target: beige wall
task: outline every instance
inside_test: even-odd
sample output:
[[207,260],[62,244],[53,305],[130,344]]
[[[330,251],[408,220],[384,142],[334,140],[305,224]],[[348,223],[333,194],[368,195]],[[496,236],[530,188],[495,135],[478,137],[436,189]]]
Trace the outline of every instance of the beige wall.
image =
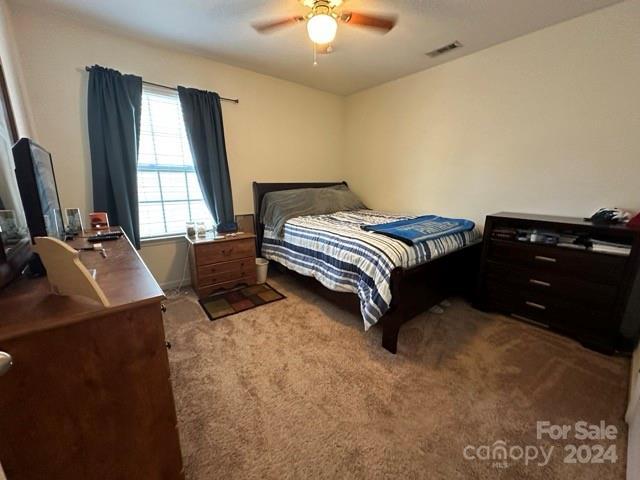
[[[171,85],[178,84],[217,91],[224,96],[239,97],[239,105],[222,103],[235,208],[237,213],[253,212],[251,181],[342,180],[343,98],[299,85],[219,63],[200,57],[145,44],[88,27],[62,17],[43,14],[29,8],[13,5],[14,27],[37,131],[36,140],[52,152],[62,202],[65,207],[80,207],[85,214],[92,209],[91,176],[86,118],[86,96],[87,74],[77,70],[87,65],[98,64],[137,74],[150,81]],[[184,244],[161,242],[146,245],[142,250],[142,255],[160,282],[165,285],[175,283],[181,275],[185,255]],[[322,138],[317,142],[318,129],[322,129]]]
[[585,216],[600,206],[620,206],[640,211],[640,1],[633,0],[578,18],[349,97],[347,101],[347,130],[345,152],[348,182],[370,207],[409,212],[426,212],[469,217],[481,222],[486,214],[503,210]]
[[[640,211],[640,90],[637,86],[640,75],[640,0],[630,0],[346,98],[339,97],[199,57],[138,42],[24,7],[14,6],[12,12],[26,88],[33,112],[37,140],[54,153],[63,204],[91,210],[90,164],[86,126],[86,74],[77,70],[85,65],[96,63],[139,74],[151,81],[210,89],[242,99],[239,105],[223,104],[235,205],[238,213],[252,212],[251,184],[252,180],[290,181],[346,179],[371,207],[395,211],[428,212],[469,217],[481,222],[486,214],[501,210],[540,212],[583,216],[600,206],[618,206]],[[177,283],[182,275],[186,253],[184,243],[162,241],[145,245],[141,253],[160,282],[165,285]],[[321,141],[316,141],[318,127],[324,132]]]

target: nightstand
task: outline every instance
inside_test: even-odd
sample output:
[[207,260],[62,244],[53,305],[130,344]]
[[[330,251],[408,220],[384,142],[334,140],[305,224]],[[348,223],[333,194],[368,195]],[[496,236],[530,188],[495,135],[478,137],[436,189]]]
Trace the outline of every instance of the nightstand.
[[189,255],[192,286],[199,298],[207,296],[218,290],[233,288],[242,285],[251,285],[256,283],[255,248],[255,234],[244,233],[231,236],[215,236],[209,233],[204,237],[186,237],[189,243]]

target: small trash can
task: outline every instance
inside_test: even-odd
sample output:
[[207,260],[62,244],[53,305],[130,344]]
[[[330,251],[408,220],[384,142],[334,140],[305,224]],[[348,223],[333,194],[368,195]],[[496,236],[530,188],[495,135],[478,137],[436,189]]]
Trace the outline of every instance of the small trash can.
[[267,278],[268,267],[269,261],[263,258],[256,258],[256,266],[257,284],[262,284],[266,282]]

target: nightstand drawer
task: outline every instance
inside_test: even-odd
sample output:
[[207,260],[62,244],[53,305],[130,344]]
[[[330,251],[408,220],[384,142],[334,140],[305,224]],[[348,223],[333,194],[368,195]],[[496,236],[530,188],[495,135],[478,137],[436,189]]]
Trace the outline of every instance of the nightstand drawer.
[[626,263],[627,257],[570,250],[559,247],[547,246],[528,243],[521,243],[505,241],[492,240],[489,246],[488,259],[504,263],[534,268],[539,272],[544,272],[575,276],[585,281],[615,285],[619,283],[622,277]]
[[249,268],[237,269],[228,271],[224,271],[208,275],[199,276],[199,284],[203,286],[237,280],[243,280],[256,275],[255,266],[249,270]]
[[255,239],[243,239],[241,240],[214,242],[196,246],[196,254],[198,265],[202,266],[208,264],[222,262],[249,257],[255,257]]
[[604,309],[612,308],[616,299],[617,291],[616,286],[585,281],[574,276],[566,276],[538,269],[505,264],[487,260],[486,279],[486,285],[501,284],[507,284],[509,288],[516,289],[524,294],[530,293],[550,296],[563,300]]
[[245,278],[224,282],[208,285],[199,286],[196,290],[199,298],[202,298],[212,294],[219,290],[228,289],[243,285],[252,285],[256,283],[256,278],[255,274]]
[[216,275],[228,272],[255,271],[255,257],[248,257],[238,260],[198,266],[198,278],[205,278],[209,276]]

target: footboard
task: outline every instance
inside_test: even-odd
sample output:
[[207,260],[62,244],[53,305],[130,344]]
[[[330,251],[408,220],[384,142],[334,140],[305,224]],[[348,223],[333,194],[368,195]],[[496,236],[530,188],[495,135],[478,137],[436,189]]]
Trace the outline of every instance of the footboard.
[[397,350],[397,337],[401,325],[418,314],[427,310],[452,295],[469,295],[473,292],[478,273],[481,250],[481,242],[467,246],[425,264],[408,269],[397,268],[392,271],[391,280],[392,299],[390,309],[381,319],[383,330],[382,344],[385,349],[395,354]]

